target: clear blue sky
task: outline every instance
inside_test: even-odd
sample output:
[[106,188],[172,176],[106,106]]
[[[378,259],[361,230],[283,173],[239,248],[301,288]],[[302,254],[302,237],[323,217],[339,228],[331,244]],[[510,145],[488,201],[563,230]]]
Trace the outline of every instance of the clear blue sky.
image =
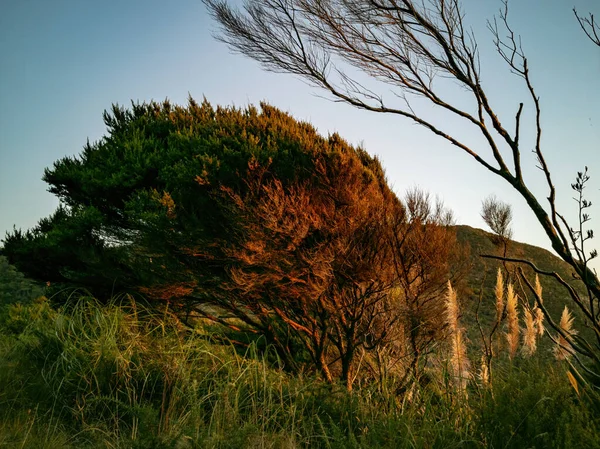
[[[230,53],[226,47],[211,37],[216,28],[200,0],[108,0],[100,2],[77,0],[3,0],[0,15],[0,239],[14,226],[27,229],[56,208],[57,202],[40,179],[44,168],[60,157],[79,153],[88,138],[93,142],[105,133],[101,112],[115,103],[169,99],[176,103],[185,103],[188,93],[199,100],[204,96],[214,104],[243,106],[265,100],[303,120],[309,120],[324,134],[336,131],[352,143],[364,143],[367,150],[381,157],[391,183],[399,194],[415,184],[441,197],[455,213],[458,222],[484,228],[479,212],[482,199],[491,193],[513,204],[515,239],[547,247],[546,237],[523,201],[502,180],[496,179],[459,150],[404,119],[365,112],[320,97],[321,93],[291,76],[264,72],[255,62]],[[510,17],[516,30],[521,33],[543,109],[544,147],[559,192],[558,203],[566,215],[573,218],[576,211],[569,186],[576,171],[588,164],[592,175],[588,194],[597,205],[592,211],[593,225],[600,230],[600,65],[600,50],[585,40],[570,10],[575,6],[582,12],[591,11],[600,16],[598,0],[512,0]],[[500,7],[498,0],[466,0],[465,12],[479,39],[486,88],[507,122],[512,121],[523,90],[494,54],[485,23]],[[546,196],[545,183],[531,156],[525,152],[526,175],[534,192]],[[481,142],[459,124],[448,123],[454,131],[477,145]]]

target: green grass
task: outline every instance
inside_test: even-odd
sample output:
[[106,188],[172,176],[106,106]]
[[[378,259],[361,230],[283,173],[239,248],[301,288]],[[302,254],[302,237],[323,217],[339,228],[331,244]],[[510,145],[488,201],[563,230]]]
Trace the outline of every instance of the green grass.
[[438,377],[426,388],[412,390],[412,397],[397,395],[381,385],[361,386],[349,394],[341,385],[329,385],[309,376],[291,376],[278,367],[276,356],[253,345],[242,355],[235,347],[217,343],[210,338],[214,328],[200,324],[193,331],[185,328],[166,310],[149,310],[125,298],[103,306],[90,298],[82,297],[61,310],[53,310],[45,299],[26,306],[10,306],[3,309],[0,339],[0,447],[19,448],[345,448],[447,448],[600,447],[600,421],[586,401],[579,398],[567,380],[565,367],[524,360],[498,367],[493,390],[487,390],[472,383],[466,400],[446,388],[443,377]]

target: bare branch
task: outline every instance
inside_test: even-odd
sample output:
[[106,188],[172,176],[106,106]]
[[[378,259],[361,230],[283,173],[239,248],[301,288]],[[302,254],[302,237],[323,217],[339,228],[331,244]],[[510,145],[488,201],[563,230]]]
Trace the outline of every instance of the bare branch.
[[574,7],[573,11],[576,18],[580,26],[588,38],[596,45],[600,47],[600,25],[596,22],[593,14],[591,13],[586,17],[580,16],[576,9]]
[[494,259],[503,261],[512,262],[523,264],[530,266],[536,273],[555,278],[569,293],[572,299],[583,313],[593,322],[595,321],[593,317],[573,287],[565,281],[562,278],[558,273],[541,270],[535,264],[528,260],[501,256],[482,254],[480,256],[484,258]]

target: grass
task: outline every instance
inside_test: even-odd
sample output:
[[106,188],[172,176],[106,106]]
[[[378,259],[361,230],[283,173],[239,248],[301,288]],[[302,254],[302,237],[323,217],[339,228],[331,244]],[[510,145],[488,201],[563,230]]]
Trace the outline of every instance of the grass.
[[125,297],[106,306],[84,296],[63,309],[55,310],[43,299],[26,306],[8,306],[3,310],[0,340],[0,447],[15,448],[342,448],[447,448],[600,447],[600,422],[586,401],[580,399],[566,377],[566,367],[529,360],[506,361],[497,372],[493,389],[480,388],[472,382],[466,399],[445,388],[443,376],[424,389],[413,391],[412,399],[392,393],[381,385],[360,386],[350,394],[340,385],[330,385],[312,377],[286,374],[277,364],[276,356],[253,345],[242,355],[234,347],[214,342],[209,334],[215,330],[200,323],[195,330],[186,329],[166,310],[149,310]]

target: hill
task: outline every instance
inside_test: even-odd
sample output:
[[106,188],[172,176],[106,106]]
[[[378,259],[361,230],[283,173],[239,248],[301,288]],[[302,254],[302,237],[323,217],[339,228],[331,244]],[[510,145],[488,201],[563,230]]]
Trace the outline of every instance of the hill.
[[[479,339],[475,316],[480,294],[482,295],[479,313],[480,319],[485,329],[489,329],[495,318],[495,306],[494,289],[498,267],[502,267],[502,262],[496,260],[484,258],[480,255],[502,255],[502,248],[494,244],[493,240],[494,234],[465,225],[457,225],[456,229],[457,239],[461,244],[466,244],[470,249],[470,270],[464,281],[462,299],[464,314],[464,321],[471,339]],[[508,245],[507,257],[531,260],[539,269],[557,273],[583,295],[585,291],[583,283],[574,279],[572,275],[573,271],[569,265],[546,249],[527,244],[514,241],[510,241]],[[540,276],[540,280],[543,290],[544,303],[554,320],[558,322],[566,304],[575,316],[575,327],[585,335],[587,329],[583,329],[583,315],[573,308],[572,302],[565,288],[552,278]],[[532,283],[535,277],[533,270],[524,264],[507,263],[506,268],[513,273],[520,264]],[[523,288],[517,287],[520,297],[533,304],[533,298],[525,284]]]

